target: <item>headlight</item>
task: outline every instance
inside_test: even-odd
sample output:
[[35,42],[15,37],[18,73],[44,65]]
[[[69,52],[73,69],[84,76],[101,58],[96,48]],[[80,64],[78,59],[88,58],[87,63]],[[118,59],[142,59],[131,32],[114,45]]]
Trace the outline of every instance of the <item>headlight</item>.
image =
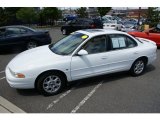
[[25,78],[25,75],[21,73],[19,73],[13,72],[9,67],[9,70],[12,75],[17,78]]

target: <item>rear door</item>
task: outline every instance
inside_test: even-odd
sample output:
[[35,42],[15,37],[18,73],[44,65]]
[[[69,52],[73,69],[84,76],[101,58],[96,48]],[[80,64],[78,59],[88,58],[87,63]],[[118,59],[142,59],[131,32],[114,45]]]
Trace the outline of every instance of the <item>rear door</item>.
[[110,34],[112,35],[108,35],[110,39],[111,47],[111,48],[107,55],[109,65],[109,69],[112,73],[112,71],[116,72],[117,71],[121,71],[130,69],[131,66],[135,59],[139,56],[139,52],[137,48],[137,44],[135,40],[130,37],[126,35],[118,34]]

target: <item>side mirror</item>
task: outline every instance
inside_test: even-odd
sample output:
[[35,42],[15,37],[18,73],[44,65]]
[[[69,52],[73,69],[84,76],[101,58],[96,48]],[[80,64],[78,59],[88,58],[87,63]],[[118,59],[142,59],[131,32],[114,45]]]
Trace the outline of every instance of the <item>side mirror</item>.
[[88,53],[86,50],[82,49],[78,52],[79,57],[80,56],[87,55]]

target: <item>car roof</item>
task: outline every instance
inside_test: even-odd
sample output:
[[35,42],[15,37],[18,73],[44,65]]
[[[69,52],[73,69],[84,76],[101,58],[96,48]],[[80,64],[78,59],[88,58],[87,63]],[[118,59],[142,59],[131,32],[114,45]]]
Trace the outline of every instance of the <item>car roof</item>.
[[36,31],[35,30],[29,27],[21,25],[12,25],[8,26],[4,26],[0,27],[0,29],[8,28],[12,27],[19,28],[23,28],[28,29],[32,31]]
[[129,35],[127,33],[115,30],[111,30],[107,29],[109,30],[105,29],[87,29],[83,30],[79,30],[75,32],[77,32],[88,35],[89,36],[94,36],[108,34],[122,34]]

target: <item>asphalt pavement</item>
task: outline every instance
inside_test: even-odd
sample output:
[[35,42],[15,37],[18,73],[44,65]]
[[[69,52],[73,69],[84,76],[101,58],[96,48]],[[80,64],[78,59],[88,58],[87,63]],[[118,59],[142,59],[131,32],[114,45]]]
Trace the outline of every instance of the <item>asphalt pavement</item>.
[[[99,76],[78,81],[71,84],[61,93],[57,95],[53,96],[44,96],[39,94],[35,89],[25,90],[18,90],[11,88],[7,82],[6,83],[5,75],[4,71],[6,66],[11,59],[19,53],[18,51],[14,52],[1,53],[0,56],[0,104],[0,109],[3,109],[4,109],[6,105],[11,104],[12,107],[17,109],[9,112],[16,112],[39,113],[159,113],[160,111],[160,68],[160,49],[158,49],[157,54],[157,59],[153,65],[149,65],[146,70],[144,74],[138,77],[132,77],[126,72],[117,73],[108,75]],[[52,42],[57,42],[60,38],[64,37],[61,33],[59,28],[50,29],[50,34],[52,38]],[[2,102],[1,102],[1,97],[4,101],[8,101],[8,103]],[[2,107],[2,103],[3,103],[3,108]]]

